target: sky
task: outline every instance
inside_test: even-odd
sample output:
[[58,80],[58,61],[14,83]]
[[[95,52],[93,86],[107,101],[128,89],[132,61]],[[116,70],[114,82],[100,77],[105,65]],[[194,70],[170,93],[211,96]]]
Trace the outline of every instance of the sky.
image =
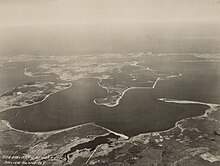
[[167,21],[220,21],[220,0],[0,0],[0,25],[11,25],[56,24],[66,24],[89,23],[128,23],[160,21],[166,22]]
[[[69,50],[71,51],[79,49],[80,50],[94,51],[98,50],[107,51],[126,49],[133,46],[135,50],[143,50],[146,44],[149,45],[149,49],[155,50],[157,46],[163,50],[166,47],[170,47],[179,41],[175,38],[179,38],[180,44],[186,38],[190,39],[193,45],[188,45],[186,51],[192,51],[192,46],[199,47],[200,44],[205,47],[209,51],[218,51],[220,22],[220,0],[0,0],[0,54],[22,53],[34,51],[46,53],[52,48],[59,48],[60,51],[56,50],[56,53]],[[67,48],[66,45],[70,47],[74,47],[74,49]],[[187,45],[186,40],[182,43]],[[209,47],[207,43],[213,44]],[[55,51],[51,51],[54,55]]]

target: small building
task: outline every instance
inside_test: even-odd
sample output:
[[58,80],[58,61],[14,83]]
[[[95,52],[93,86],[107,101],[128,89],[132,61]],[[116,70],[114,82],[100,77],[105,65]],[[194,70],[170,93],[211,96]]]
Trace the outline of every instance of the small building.
[[16,95],[21,95],[23,93],[21,92],[16,92]]
[[21,95],[23,93],[21,92],[14,92],[13,95]]

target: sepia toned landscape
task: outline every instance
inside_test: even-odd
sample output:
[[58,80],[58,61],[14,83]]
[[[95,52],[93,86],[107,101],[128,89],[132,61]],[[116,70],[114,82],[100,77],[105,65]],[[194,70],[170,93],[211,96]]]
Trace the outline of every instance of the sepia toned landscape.
[[[207,61],[208,58],[197,54],[186,54],[181,56],[177,54],[176,55],[154,55],[147,53],[124,55],[87,55],[86,58],[73,57],[33,58],[27,61],[23,61],[21,56],[19,62],[11,56],[9,62],[2,62],[1,72],[5,70],[13,70],[9,67],[11,63],[23,63],[23,76],[31,79],[40,79],[42,76],[45,80],[40,82],[32,81],[14,88],[1,95],[2,111],[5,111],[1,113],[1,152],[2,152],[2,164],[16,164],[16,163],[43,165],[149,165],[151,164],[165,165],[173,164],[184,165],[186,163],[196,163],[200,165],[217,165],[220,162],[220,154],[219,154],[219,107],[218,101],[218,92],[215,91],[197,93],[197,95],[203,95],[205,93],[211,96],[215,95],[217,98],[210,98],[209,96],[205,97],[198,96],[201,100],[196,99],[190,91],[195,90],[194,87],[192,89],[187,85],[181,84],[187,79],[187,75],[192,73],[181,69],[181,66],[187,65],[189,70],[194,68],[195,63],[203,64],[208,70],[211,64],[216,64],[218,69],[219,59],[214,58]],[[146,101],[133,100],[140,103],[132,107],[123,100],[129,100],[129,93],[134,93],[135,96],[142,94]],[[172,88],[167,89],[166,87],[176,81],[175,88],[188,88],[191,90],[179,93],[171,94]],[[93,87],[95,88],[94,94],[92,92],[86,95],[91,95],[85,100],[86,89]],[[71,101],[71,104],[65,99],[70,94],[79,99]],[[160,120],[151,113],[152,108],[154,112],[161,114],[164,121]],[[62,100],[57,102],[57,106],[49,96],[54,97],[56,96]],[[155,66],[159,59],[163,59],[164,66]],[[38,64],[35,67],[25,67],[37,60]],[[193,70],[195,75],[205,75],[204,72]],[[125,120],[121,110],[123,107],[127,113]],[[151,102],[152,104],[146,107],[144,106],[147,100],[148,103]],[[219,77],[219,69],[213,75]],[[61,110],[59,105],[67,105]],[[157,103],[158,106],[155,108],[153,103]],[[85,101],[88,105],[82,106]],[[46,104],[43,107],[39,107],[41,104]],[[135,118],[132,113],[137,113]],[[106,119],[112,120],[106,123]],[[50,76],[55,74],[57,77]],[[95,114],[95,117],[89,115]],[[206,82],[203,81],[204,87]],[[128,111],[129,107],[132,112]],[[78,93],[75,89],[79,89]],[[82,110],[87,109],[88,112]],[[166,59],[170,58],[168,62]],[[209,100],[206,102],[207,97]]]
[[220,161],[220,4],[219,0],[95,0],[0,0],[0,166],[150,166],[220,166]]

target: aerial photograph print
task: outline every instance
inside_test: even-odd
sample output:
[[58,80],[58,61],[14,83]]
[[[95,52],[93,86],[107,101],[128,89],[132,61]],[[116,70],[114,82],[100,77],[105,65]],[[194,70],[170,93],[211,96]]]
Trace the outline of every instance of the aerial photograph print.
[[0,166],[220,166],[220,0],[0,0]]

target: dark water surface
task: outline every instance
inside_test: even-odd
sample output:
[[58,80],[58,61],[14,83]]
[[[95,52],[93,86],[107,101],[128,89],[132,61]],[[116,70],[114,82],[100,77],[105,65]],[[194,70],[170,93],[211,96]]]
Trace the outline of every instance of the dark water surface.
[[53,74],[52,74],[48,77],[31,77],[24,75],[24,71],[26,67],[34,67],[40,64],[43,61],[25,61],[27,62],[20,61],[22,62],[12,62],[4,63],[2,68],[1,66],[0,69],[0,94],[1,94],[12,89],[17,86],[24,84],[28,82],[36,80],[40,81],[53,80],[59,77]]
[[95,139],[88,142],[79,144],[73,147],[71,147],[69,151],[63,154],[63,158],[64,156],[67,160],[68,159],[68,155],[76,151],[77,150],[89,149],[90,151],[94,151],[99,145],[104,144],[108,144],[110,145],[113,141],[110,140],[113,139],[117,139],[121,136],[118,136],[112,133],[110,133],[110,134],[103,136],[96,137]]
[[[190,63],[176,63],[174,68],[180,70],[175,72],[183,73],[183,77],[160,81],[155,89],[136,89],[128,91],[121,100],[118,106],[111,108],[104,106],[98,106],[93,103],[93,99],[106,96],[106,91],[98,86],[97,79],[82,79],[74,82],[71,88],[65,90],[52,95],[43,102],[39,104],[22,108],[9,110],[0,114],[0,119],[8,119],[13,116],[19,111],[19,116],[10,122],[11,126],[18,129],[30,131],[47,131],[61,129],[89,122],[94,122],[99,125],[106,127],[114,131],[122,133],[129,136],[133,136],[142,133],[153,131],[158,131],[171,128],[177,121],[187,117],[202,115],[208,107],[203,105],[193,104],[181,104],[167,103],[156,100],[161,97],[167,98],[182,99],[217,103],[215,102],[219,101],[219,94],[216,90],[217,83],[219,83],[219,71],[213,67],[213,64],[206,63],[197,64],[197,65]],[[21,83],[18,80],[15,80],[17,84],[21,84],[25,82],[23,78]],[[165,69],[167,70],[172,69],[172,66]],[[9,75],[9,80],[14,80]],[[33,80],[30,78],[25,78],[28,80]],[[202,68],[198,65],[203,65]]]

